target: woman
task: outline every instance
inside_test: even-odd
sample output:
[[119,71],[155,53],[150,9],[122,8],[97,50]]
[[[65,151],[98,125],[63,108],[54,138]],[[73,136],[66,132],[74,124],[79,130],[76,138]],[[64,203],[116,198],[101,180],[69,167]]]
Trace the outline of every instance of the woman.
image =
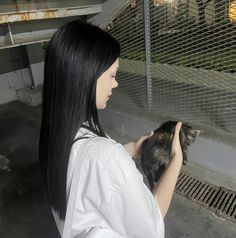
[[49,43],[46,53],[45,62],[42,121],[40,139],[40,162],[50,204],[59,230],[62,235],[66,212],[68,195],[71,183],[75,161],[80,159],[79,150],[89,137],[93,137],[97,140],[90,141],[87,148],[85,158],[81,169],[72,225],[72,231],[73,237],[131,237],[150,238],[164,237],[164,224],[163,220],[168,210],[182,162],[182,153],[179,142],[179,131],[182,123],[177,124],[172,146],[172,161],[152,193],[147,188],[140,173],[136,168],[132,158],[140,155],[143,141],[152,135],[152,133],[143,136],[136,141],[123,146],[110,138],[104,133],[99,123],[97,110],[105,108],[113,89],[117,87],[116,75],[119,65],[120,47],[114,38],[99,28],[90,24],[75,20],[60,28],[54,35]]

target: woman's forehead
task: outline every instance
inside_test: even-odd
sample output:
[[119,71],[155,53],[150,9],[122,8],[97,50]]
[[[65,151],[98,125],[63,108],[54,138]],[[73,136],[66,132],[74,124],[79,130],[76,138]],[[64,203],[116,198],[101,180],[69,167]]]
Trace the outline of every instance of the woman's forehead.
[[119,59],[117,59],[112,66],[117,70],[119,67]]
[[118,59],[110,66],[109,70],[115,71],[113,70],[118,70],[119,66],[119,62]]

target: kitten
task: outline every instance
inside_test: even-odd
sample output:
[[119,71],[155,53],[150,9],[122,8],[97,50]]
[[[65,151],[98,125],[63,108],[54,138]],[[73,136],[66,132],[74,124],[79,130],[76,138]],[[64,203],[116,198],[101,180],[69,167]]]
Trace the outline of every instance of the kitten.
[[[172,140],[174,135],[175,127],[177,123],[176,121],[168,121],[163,124],[157,129],[154,132],[153,136],[148,139],[144,141],[143,146],[141,162],[143,171],[147,178],[150,186],[151,191],[154,187],[154,182],[157,182],[167,166],[169,164],[171,156],[171,152]],[[188,146],[195,141],[195,138],[200,134],[200,130],[196,130],[186,124],[182,124],[180,132],[180,142],[183,154],[183,164],[186,165],[188,161],[187,154]]]

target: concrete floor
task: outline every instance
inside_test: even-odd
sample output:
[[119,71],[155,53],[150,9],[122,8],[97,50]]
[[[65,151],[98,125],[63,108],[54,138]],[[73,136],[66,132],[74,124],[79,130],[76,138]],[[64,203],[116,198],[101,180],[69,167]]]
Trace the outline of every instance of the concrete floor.
[[[60,238],[56,228],[41,185],[38,163],[38,156],[37,152],[41,113],[41,107],[30,107],[18,102],[13,102],[0,106],[0,155],[5,156],[5,163],[9,159],[9,164],[4,166],[0,162],[0,237],[4,238]],[[166,221],[166,238],[181,238],[185,237],[198,238],[209,238],[213,237],[220,238],[229,238],[236,237],[236,224],[222,219],[215,216],[207,210],[176,194],[175,193]],[[128,138],[122,138],[115,132],[109,129],[108,134],[122,142]]]
[[0,170],[0,237],[3,238],[49,238],[60,237],[55,227],[53,219],[48,206],[44,192],[41,185],[38,162],[38,153],[37,153],[41,113],[41,107],[30,107],[18,102],[13,102],[8,104],[2,105],[0,107],[0,154],[6,156],[10,161],[9,165],[10,171]]

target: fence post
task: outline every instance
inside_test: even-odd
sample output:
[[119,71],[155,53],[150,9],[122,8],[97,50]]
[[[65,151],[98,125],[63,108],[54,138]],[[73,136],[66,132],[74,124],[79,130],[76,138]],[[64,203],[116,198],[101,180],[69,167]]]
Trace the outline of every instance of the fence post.
[[152,87],[151,68],[151,50],[150,31],[150,13],[149,2],[148,0],[144,0],[144,18],[145,36],[145,43],[146,61],[146,69],[147,87],[147,102],[148,110],[150,111],[152,108]]

